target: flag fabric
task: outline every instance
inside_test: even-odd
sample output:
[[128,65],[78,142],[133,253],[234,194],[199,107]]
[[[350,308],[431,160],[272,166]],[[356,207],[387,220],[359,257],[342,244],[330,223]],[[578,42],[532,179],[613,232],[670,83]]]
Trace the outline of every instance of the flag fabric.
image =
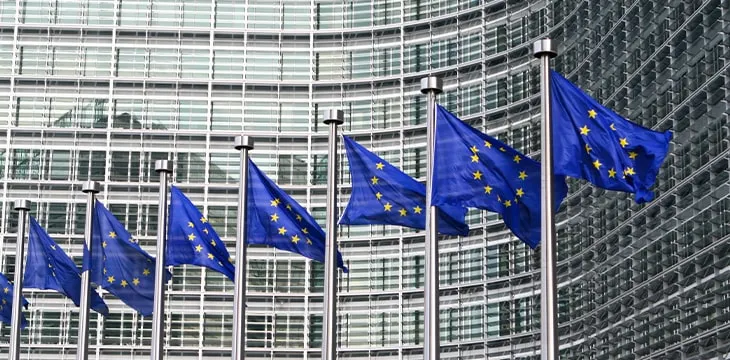
[[[155,267],[155,259],[141,248],[124,227],[102,203],[98,201],[96,203],[92,239],[91,280],[116,296],[126,304],[144,316],[152,315],[153,310],[155,279],[154,273]],[[169,281],[171,274],[166,271],[165,282]]]
[[[64,295],[72,300],[76,306],[80,306],[81,292],[81,277],[80,272],[76,265],[38,223],[31,215],[30,220],[28,249],[24,277],[24,288],[48,289],[54,290]],[[109,309],[97,292],[90,288],[90,308],[103,315],[108,315]]]
[[[248,227],[247,240],[248,244],[264,244],[278,249],[295,253],[319,262],[324,262],[325,254],[325,233],[310,214],[299,204],[280,188],[255,165],[253,161],[249,161],[249,177],[247,205],[247,223]],[[337,255],[337,264],[344,272],[348,272],[338,250]]]
[[[386,161],[368,150],[347,136],[343,136],[352,182],[352,194],[339,222],[344,225],[358,225],[379,224],[403,226],[418,229],[425,229],[426,219],[426,187]],[[469,226],[464,222],[467,209],[459,206],[444,205],[438,211],[438,231],[443,234],[452,235],[469,235]]]
[[[540,164],[498,140],[480,132],[462,121],[439,105],[437,111],[432,194],[433,204],[437,206],[452,205],[478,208],[500,213],[506,226],[520,239],[533,249],[540,243],[540,209],[541,205],[540,186]],[[556,211],[568,191],[564,176],[554,176],[555,207]]]
[[235,269],[225,245],[208,221],[195,206],[182,192],[179,188],[172,186],[170,200],[166,265],[171,266],[190,264],[206,267],[221,273],[226,276],[232,281],[234,280]]
[[[12,285],[4,274],[0,273],[0,321],[10,325],[12,320],[12,311],[13,293],[14,289]],[[21,314],[21,329],[24,329],[28,323],[24,314]],[[27,307],[29,304],[27,300],[23,296],[23,307]]]
[[550,80],[553,133],[553,157],[555,173],[584,179],[601,188],[634,193],[636,203],[652,201],[655,196],[651,190],[659,170],[668,152],[672,135],[671,131],[657,132],[633,123],[600,104],[555,71],[551,71]]

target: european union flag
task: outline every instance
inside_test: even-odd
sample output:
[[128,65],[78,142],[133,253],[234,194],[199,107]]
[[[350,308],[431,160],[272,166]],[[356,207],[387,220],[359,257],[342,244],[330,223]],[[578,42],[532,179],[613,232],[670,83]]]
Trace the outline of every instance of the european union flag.
[[[540,164],[496,139],[482,133],[466,124],[442,107],[438,105],[437,112],[432,194],[433,204],[437,206],[451,205],[480,208],[499,213],[507,226],[515,235],[533,249],[540,243]],[[556,210],[568,192],[564,176],[556,176],[554,181]]]
[[[251,244],[264,244],[278,249],[296,253],[319,262],[324,262],[325,242],[325,233],[310,214],[299,204],[280,188],[255,165],[253,161],[249,161],[249,175],[247,213],[247,221],[248,225],[247,242]],[[337,262],[344,272],[348,272],[338,250],[337,257]]]
[[[419,229],[425,229],[426,187],[362,146],[347,136],[343,136],[352,179],[352,193],[347,206],[339,222],[345,225],[358,225],[379,224],[396,225]],[[450,235],[468,235],[469,227],[464,221],[467,209],[463,207],[445,205],[438,210],[438,229],[440,233]]]
[[[0,273],[0,321],[5,323],[11,325],[12,317],[13,286],[5,276],[4,274]],[[21,329],[24,329],[28,324],[24,314],[21,314]],[[27,300],[23,296],[23,306],[27,308],[29,304]]]
[[551,71],[551,79],[550,83],[553,129],[553,142],[554,170],[556,174],[585,179],[599,187],[606,189],[635,193],[635,202],[641,203],[653,200],[654,194],[650,189],[654,183],[658,172],[667,154],[672,135],[671,131],[657,132],[628,121],[611,110],[603,106],[555,71]]
[[[111,212],[105,208],[103,204],[98,201],[96,202],[92,240],[91,280],[116,296],[126,304],[145,316],[151,316],[153,309],[155,278],[154,279],[155,259],[143,250]],[[166,272],[166,282],[171,278],[171,274]]]
[[176,187],[172,185],[171,190],[167,247],[166,265],[171,266],[190,264],[206,267],[224,274],[232,281],[234,280],[235,269],[231,261],[230,256],[224,244],[208,221],[185,195]]
[[[55,290],[72,300],[76,306],[80,306],[81,290],[81,275],[75,264],[38,223],[31,215],[30,221],[27,259],[24,276],[24,288],[30,288]],[[108,315],[109,309],[97,292],[92,289],[89,293],[91,298],[90,305],[91,309],[104,315]]]

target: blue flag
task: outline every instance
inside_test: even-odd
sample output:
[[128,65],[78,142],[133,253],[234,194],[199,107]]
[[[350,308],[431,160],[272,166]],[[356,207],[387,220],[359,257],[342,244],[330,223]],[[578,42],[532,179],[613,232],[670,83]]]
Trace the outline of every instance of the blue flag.
[[[105,208],[103,204],[97,201],[95,209],[92,243],[91,280],[116,296],[126,304],[144,316],[152,315],[153,309],[155,278],[154,274],[155,266],[155,259],[143,250],[111,212]],[[171,278],[171,274],[166,272],[166,282]]]
[[551,104],[552,108],[554,173],[584,179],[601,188],[634,193],[636,202],[641,203],[653,200],[654,194],[650,189],[654,183],[658,172],[667,154],[672,136],[671,131],[657,132],[628,121],[611,110],[603,106],[555,71],[550,72]]
[[[319,262],[324,262],[325,252],[325,234],[323,230],[309,213],[262,172],[253,162],[249,160],[249,177],[247,207],[247,221],[248,225],[247,242],[251,244],[264,244],[282,250],[296,253]],[[337,252],[337,262],[344,272],[348,271],[343,262],[341,254]]]
[[[81,290],[81,275],[75,264],[38,223],[31,215],[30,220],[28,250],[24,276],[24,288],[30,288],[55,290],[72,300],[76,306],[80,306]],[[109,309],[96,291],[90,288],[90,307],[95,311],[104,315],[108,315]]]
[[[462,121],[439,105],[437,111],[432,197],[434,206],[451,205],[473,207],[488,210],[501,214],[506,226],[520,239],[533,249],[540,243],[540,164],[498,140],[480,132]],[[567,187],[564,176],[555,176],[554,185],[556,211],[567,193]]]
[[[382,224],[403,226],[418,229],[425,229],[426,217],[426,187],[365,148],[347,136],[343,136],[352,180],[352,194],[340,220],[339,224],[350,225]],[[468,235],[469,227],[464,221],[467,209],[463,207],[444,205],[438,213],[438,229],[440,233],[450,235]]]
[[[4,274],[0,273],[0,321],[10,325],[12,320],[12,304],[14,291],[13,286],[5,276]],[[24,329],[28,325],[25,315],[21,313],[21,329]],[[27,308],[28,302],[23,296],[23,306]]]
[[223,274],[233,281],[235,272],[234,266],[231,262],[230,256],[224,244],[208,221],[185,195],[176,187],[172,185],[171,190],[167,247],[166,265],[171,266],[190,264],[206,267]]

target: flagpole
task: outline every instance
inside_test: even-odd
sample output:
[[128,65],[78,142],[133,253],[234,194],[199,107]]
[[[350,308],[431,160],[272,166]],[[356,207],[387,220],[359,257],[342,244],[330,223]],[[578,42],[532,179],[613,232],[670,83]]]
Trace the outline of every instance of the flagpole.
[[254,148],[254,139],[248,136],[236,136],[234,143],[234,148],[240,151],[240,171],[238,209],[238,215],[236,219],[237,226],[236,241],[236,258],[234,284],[233,339],[232,360],[241,360],[245,359],[245,332],[246,270],[247,263],[246,256],[247,212],[247,207],[249,168],[249,151]]
[[442,79],[432,76],[421,79],[421,92],[427,95],[427,150],[426,161],[427,165],[426,182],[426,221],[425,256],[424,314],[425,312],[424,360],[440,360],[440,327],[439,322],[440,318],[439,287],[439,264],[437,216],[437,208],[431,205],[432,201],[431,191],[432,187],[436,118],[436,95],[442,92],[443,86]]
[[323,123],[329,125],[327,178],[326,216],[325,269],[324,298],[323,340],[322,360],[332,360],[336,359],[337,344],[336,339],[337,319],[336,315],[337,297],[337,277],[338,273],[337,258],[337,217],[338,213],[337,204],[337,179],[338,171],[337,142],[338,138],[337,127],[343,123],[344,114],[340,109],[327,109],[323,115]]
[[557,360],[559,355],[559,345],[557,319],[556,249],[556,242],[554,218],[555,214],[553,192],[553,178],[552,133],[550,99],[549,59],[557,55],[556,47],[548,37],[537,41],[533,44],[533,55],[540,59],[541,75],[541,190],[541,250],[541,360]]
[[22,293],[23,285],[22,283],[24,271],[24,251],[25,231],[31,203],[29,200],[17,200],[14,207],[18,214],[18,221],[16,247],[13,293],[12,313],[11,322],[11,333],[9,355],[9,360],[20,360],[20,339],[23,299]]
[[159,175],[159,193],[156,254],[155,279],[155,286],[153,310],[151,360],[162,360],[164,347],[164,334],[163,329],[165,316],[164,311],[165,266],[166,244],[167,236],[166,232],[167,228],[167,216],[168,206],[167,202],[168,192],[168,174],[172,173],[172,162],[168,160],[157,160],[155,163],[155,170]]
[[[82,271],[81,280],[80,305],[79,316],[79,324],[77,344],[77,360],[87,360],[88,356],[88,345],[89,341],[88,337],[90,294],[90,274],[91,270]],[[95,205],[95,199],[100,187],[98,182],[94,181],[86,181],[82,188],[82,192],[87,193],[87,201],[84,232],[85,236],[85,245],[88,252],[83,256],[87,256],[91,259],[92,250],[91,243],[93,228],[93,217]]]

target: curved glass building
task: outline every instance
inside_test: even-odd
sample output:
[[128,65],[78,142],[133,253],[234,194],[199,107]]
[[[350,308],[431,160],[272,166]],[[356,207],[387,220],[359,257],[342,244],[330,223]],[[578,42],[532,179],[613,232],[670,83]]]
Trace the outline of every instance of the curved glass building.
[[[431,74],[444,78],[445,90],[438,101],[466,121],[534,157],[539,157],[539,70],[531,52],[535,40],[549,35],[560,46],[554,67],[609,107],[644,126],[675,131],[672,151],[660,173],[654,202],[637,206],[628,195],[600,190],[575,180],[558,218],[560,340],[563,359],[725,359],[730,353],[730,103],[730,4],[723,0],[366,0],[21,0],[0,2],[0,166],[2,178],[0,225],[0,271],[13,276],[17,219],[11,201],[24,197],[35,201],[31,212],[69,254],[80,263],[85,207],[81,184],[90,178],[103,184],[100,198],[149,252],[154,250],[157,222],[157,183],[153,161],[168,158],[174,161],[173,181],[203,210],[233,252],[239,163],[232,139],[243,132],[257,139],[252,155],[260,167],[324,223],[327,128],[320,122],[323,109],[340,108],[346,114],[342,131],[418,179],[425,180],[425,98],[419,91],[419,79]],[[511,235],[494,213],[470,211],[471,235],[441,239],[441,340],[444,359],[539,359],[540,256]],[[339,277],[338,354],[343,359],[422,359],[423,340],[424,232],[388,226],[339,227],[342,253],[351,271]],[[248,263],[247,356],[251,359],[319,359],[322,336],[323,266],[288,253],[253,246]],[[176,268],[168,292],[165,349],[169,359],[222,359],[230,357],[234,284],[218,273],[191,266]],[[78,308],[54,292],[27,289],[29,327],[23,331],[23,359],[75,359]],[[112,314],[104,318],[91,313],[91,353],[98,359],[141,359],[149,357],[151,323],[105,292]],[[343,210],[349,194],[349,173],[342,155],[340,205]],[[0,327],[0,352],[7,352],[8,325]]]

